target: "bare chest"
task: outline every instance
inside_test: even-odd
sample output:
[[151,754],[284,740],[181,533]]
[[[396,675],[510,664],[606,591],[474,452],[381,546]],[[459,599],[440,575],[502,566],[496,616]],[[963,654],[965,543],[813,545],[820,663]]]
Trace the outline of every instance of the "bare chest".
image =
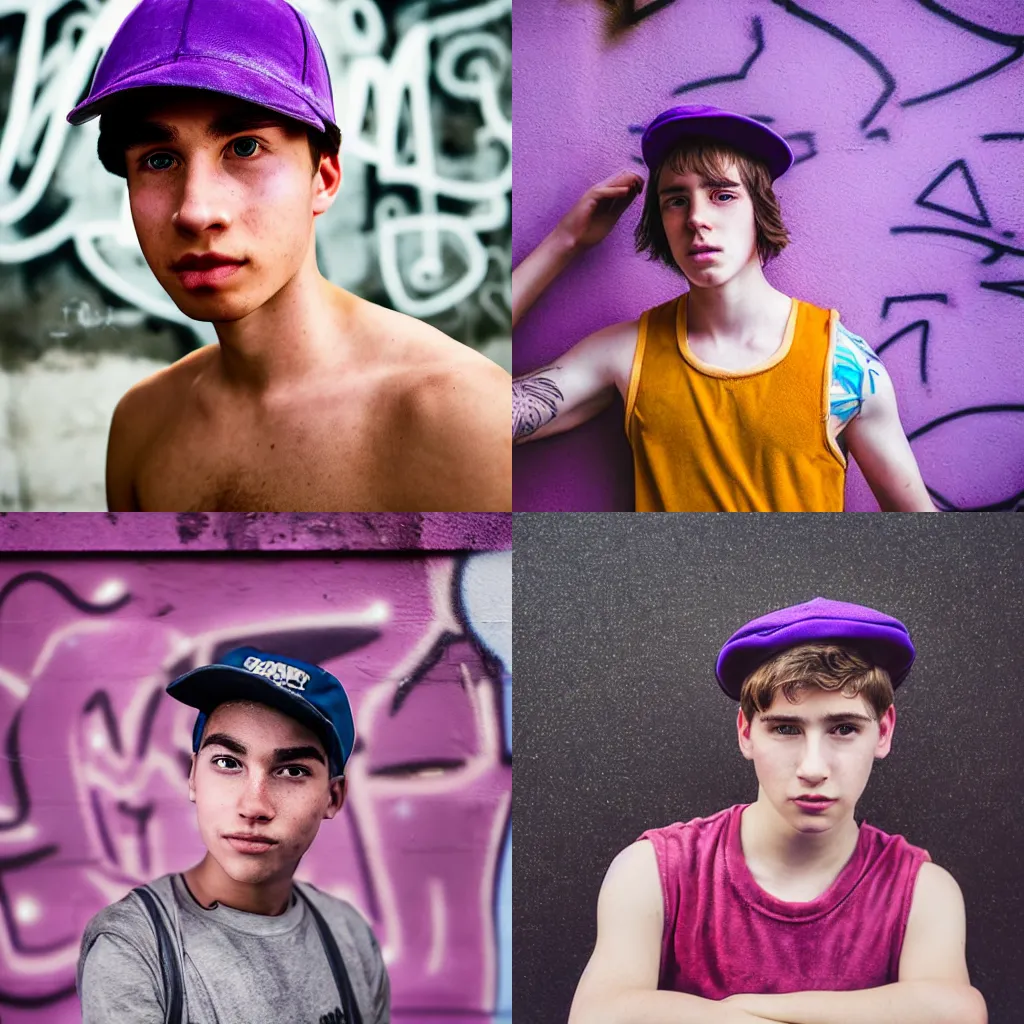
[[380,425],[364,402],[345,409],[310,411],[290,410],[277,414],[227,413],[212,416],[182,415],[159,432],[141,458],[135,476],[136,497],[142,511],[336,511],[388,510],[397,481],[397,467],[382,449]]

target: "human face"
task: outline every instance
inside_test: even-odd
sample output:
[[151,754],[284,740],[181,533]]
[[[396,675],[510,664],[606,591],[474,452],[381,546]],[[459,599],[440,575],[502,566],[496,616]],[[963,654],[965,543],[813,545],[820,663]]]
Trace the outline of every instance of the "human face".
[[248,702],[233,702],[218,706],[207,720],[200,750],[194,757],[189,781],[190,797],[196,804],[199,830],[210,855],[228,877],[241,884],[262,884],[291,877],[297,864],[314,839],[322,819],[333,818],[342,805],[345,787],[341,779],[329,780],[324,747],[315,734],[304,725],[272,708]]
[[865,699],[811,688],[797,693],[797,700],[791,704],[780,691],[767,711],[756,713],[751,723],[740,710],[737,721],[740,747],[745,757],[753,761],[760,788],[759,799],[766,799],[784,821],[799,833],[822,833],[852,818],[857,803],[867,783],[875,759],[884,757],[889,753],[896,714],[891,706],[878,721]]
[[735,161],[725,164],[721,177],[713,180],[702,177],[693,171],[676,171],[669,160],[661,169],[658,182],[658,200],[664,231],[676,263],[694,287],[716,287],[724,284],[752,262],[759,262],[756,245],[756,229],[752,200],[743,185]]
[[304,129],[264,109],[232,98],[189,90],[159,92],[125,151],[131,213],[142,251],[155,276],[181,311],[197,321],[237,321],[263,305],[293,279],[312,254],[314,217],[330,207],[341,180],[337,156],[323,158],[315,174],[311,172],[308,138]]

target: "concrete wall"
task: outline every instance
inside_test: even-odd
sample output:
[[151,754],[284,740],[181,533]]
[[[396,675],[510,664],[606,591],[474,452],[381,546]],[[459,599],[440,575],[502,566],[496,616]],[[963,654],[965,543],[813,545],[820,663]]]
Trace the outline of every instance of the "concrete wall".
[[83,517],[21,517],[11,513],[0,523],[0,727],[6,756],[0,775],[0,1011],[4,1024],[70,1024],[80,1018],[73,987],[79,940],[88,918],[141,881],[194,864],[204,853],[185,785],[194,712],[162,692],[171,677],[246,642],[320,662],[342,679],[353,701],[359,742],[349,765],[349,797],[342,815],[326,824],[301,864],[298,876],[353,902],[372,922],[390,965],[396,1021],[510,1018],[511,550],[478,550],[507,544],[507,516],[465,516],[453,523],[395,522],[390,537],[366,517],[247,517],[229,517],[91,516],[94,540],[79,551]]
[[[137,0],[0,0],[0,429],[0,510],[103,510],[103,468],[106,434],[114,404],[129,386],[203,342],[215,340],[211,327],[187,320],[163,293],[143,260],[128,213],[125,184],[102,168],[95,153],[99,122],[71,129],[64,116],[88,87],[96,62],[116,28]],[[441,0],[388,4],[367,0],[296,0],[319,34],[330,67],[343,139],[344,181],[339,199],[317,225],[320,268],[333,282],[371,299],[428,321],[507,366],[510,361],[510,0],[486,0],[454,6]]]
[[[839,308],[844,323],[878,350],[896,385],[903,420],[927,484],[942,508],[1011,508],[1024,500],[1024,283],[1024,8],[1014,0],[977,0],[971,4],[905,0],[787,2],[778,0],[604,2],[600,0],[516,0],[513,91],[516,113],[514,263],[524,258],[586,187],[623,167],[639,168],[639,131],[658,111],[679,103],[710,103],[762,119],[790,141],[798,162],[776,187],[793,243],[766,272],[777,288],[819,305]],[[627,319],[685,289],[683,278],[634,254],[631,234],[639,213],[636,202],[607,241],[568,270],[515,330],[516,373],[540,366],[601,325]],[[619,402],[612,410],[572,435],[516,449],[514,506],[520,510],[632,509],[631,469]],[[858,472],[852,472],[848,489],[849,510],[876,508]]]

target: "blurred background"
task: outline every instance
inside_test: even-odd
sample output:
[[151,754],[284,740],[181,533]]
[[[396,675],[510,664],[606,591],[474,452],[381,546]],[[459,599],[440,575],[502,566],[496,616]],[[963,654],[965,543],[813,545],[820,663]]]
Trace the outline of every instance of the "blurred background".
[[[713,104],[763,121],[788,140],[797,162],[775,185],[791,244],[765,271],[770,282],[785,293],[840,312],[843,324],[874,347],[893,379],[904,427],[934,501],[941,510],[1024,508],[1024,5],[1017,0],[734,0],[712,3],[695,0],[515,0],[513,98],[516,110],[514,263],[531,251],[587,187],[626,167],[647,175],[640,158],[640,133],[658,112],[678,104]],[[598,328],[627,319],[686,290],[685,278],[634,253],[633,236],[641,204],[635,201],[606,241],[576,260],[515,329],[515,369],[518,374],[543,365]],[[596,511],[633,510],[633,478],[620,401],[611,410],[571,434],[516,448],[514,508],[518,511]],[[878,507],[856,467],[848,475],[847,510],[875,511]]]
[[0,1017],[5,1024],[78,1024],[82,1018],[73,986],[82,933],[89,918],[142,882],[196,864],[205,853],[186,786],[195,711],[169,698],[163,688],[180,673],[242,643],[320,663],[343,680],[353,705],[358,740],[347,767],[348,797],[341,815],[323,824],[296,876],[354,904],[373,926],[391,975],[393,1018],[399,1024],[507,1024],[511,1019],[511,525],[509,516],[55,515],[9,514],[0,523],[0,729],[6,757],[0,763]]
[[[104,171],[96,155],[98,120],[73,129],[64,116],[86,92],[101,53],[136,0],[0,0],[0,510],[105,510],[103,484],[106,435],[115,403],[132,384],[215,337],[212,327],[185,319],[155,281],[142,256],[129,215],[125,182]],[[318,223],[318,264],[329,280],[368,299],[424,320],[505,366],[510,367],[511,0],[294,0],[310,20],[328,58],[343,141],[344,179],[339,199]]]

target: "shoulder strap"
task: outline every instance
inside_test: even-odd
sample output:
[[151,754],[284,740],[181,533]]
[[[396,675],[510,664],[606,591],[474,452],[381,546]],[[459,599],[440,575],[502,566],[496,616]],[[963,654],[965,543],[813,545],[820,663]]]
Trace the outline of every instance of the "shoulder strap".
[[345,965],[335,940],[324,918],[300,887],[295,885],[296,892],[309,908],[318,929],[322,943],[328,958],[341,1001],[345,1024],[362,1024],[362,1019]]
[[149,886],[143,885],[132,890],[139,897],[153,924],[157,937],[166,1004],[165,1020],[166,1024],[181,1024],[183,1017],[183,984],[172,940],[160,910],[158,898]]

